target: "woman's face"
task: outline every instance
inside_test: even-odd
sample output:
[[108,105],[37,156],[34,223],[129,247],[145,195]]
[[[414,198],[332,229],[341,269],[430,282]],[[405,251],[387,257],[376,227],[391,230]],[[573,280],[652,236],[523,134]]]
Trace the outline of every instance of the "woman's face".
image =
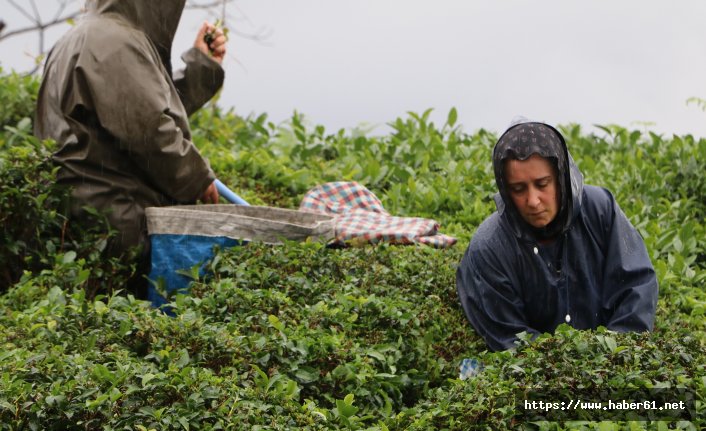
[[527,223],[536,228],[543,228],[553,221],[558,212],[557,178],[553,165],[546,159],[536,154],[534,154],[525,160],[516,160],[510,159],[505,162],[505,180],[509,194],[518,212]]

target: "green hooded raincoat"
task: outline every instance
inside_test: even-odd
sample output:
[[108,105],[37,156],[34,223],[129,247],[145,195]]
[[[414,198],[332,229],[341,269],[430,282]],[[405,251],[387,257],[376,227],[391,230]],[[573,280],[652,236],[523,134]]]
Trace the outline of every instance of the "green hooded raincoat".
[[57,140],[59,147],[53,158],[59,166],[58,182],[72,187],[71,215],[79,218],[85,205],[107,212],[109,222],[119,233],[112,252],[120,253],[135,245],[148,245],[144,212],[145,207],[195,202],[216,177],[191,140],[188,116],[209,100],[222,85],[224,73],[219,64],[194,47],[184,54],[185,70],[172,77],[170,55],[172,43],[186,0],[89,0],[86,5],[87,15],[55,44],[47,59],[37,104],[35,134],[40,138]]

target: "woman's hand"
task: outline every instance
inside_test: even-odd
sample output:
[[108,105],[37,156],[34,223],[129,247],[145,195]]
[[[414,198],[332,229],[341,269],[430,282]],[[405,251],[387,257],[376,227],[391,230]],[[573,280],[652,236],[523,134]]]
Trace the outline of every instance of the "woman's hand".
[[214,181],[212,182],[204,192],[201,198],[201,201],[206,204],[210,203],[215,204],[219,202],[219,194]]
[[226,46],[227,38],[221,29],[213,25],[208,22],[204,22],[198,32],[196,39],[193,46],[211,57],[221,65],[226,53]]

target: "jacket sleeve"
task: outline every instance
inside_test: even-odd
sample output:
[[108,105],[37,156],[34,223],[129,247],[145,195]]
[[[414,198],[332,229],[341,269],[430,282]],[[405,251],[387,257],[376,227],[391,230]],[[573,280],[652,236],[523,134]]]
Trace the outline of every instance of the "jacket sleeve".
[[182,60],[187,64],[185,68],[174,73],[174,84],[178,91],[181,100],[189,116],[199,109],[212,98],[222,86],[224,81],[224,70],[218,63],[196,48],[191,48],[182,55]]
[[607,329],[623,332],[630,331],[647,331],[653,328],[658,295],[658,287],[656,275],[641,236],[629,221],[613,197],[607,190],[602,189],[609,197],[608,216],[603,219],[609,222],[606,232],[607,238],[603,288],[604,296],[603,305],[608,317]]
[[77,72],[88,87],[91,94],[84,102],[92,104],[100,125],[114,140],[121,150],[127,152],[132,160],[160,191],[179,202],[192,202],[198,199],[215,177],[208,164],[188,137],[188,121],[174,89],[160,62],[158,56],[146,41],[142,43],[134,38],[125,37],[102,49],[94,49],[90,54],[81,56],[83,64],[78,65]]
[[466,316],[474,328],[484,339],[489,348],[494,351],[509,349],[515,346],[516,334],[526,332],[536,335],[540,332],[528,326],[523,301],[512,278],[512,274],[504,269],[502,264],[492,250],[484,250],[480,248],[472,241],[457,270],[456,276],[457,292]]

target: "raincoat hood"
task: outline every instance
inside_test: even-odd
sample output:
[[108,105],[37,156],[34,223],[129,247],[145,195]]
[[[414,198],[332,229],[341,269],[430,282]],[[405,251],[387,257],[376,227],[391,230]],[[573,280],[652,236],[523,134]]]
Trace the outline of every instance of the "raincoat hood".
[[115,14],[146,34],[155,46],[164,65],[171,75],[171,52],[173,40],[185,5],[186,0],[86,0],[86,8],[88,15],[95,14],[100,15]]
[[[492,158],[496,183],[499,192],[495,197],[498,213],[507,221],[516,237],[531,239],[551,239],[567,231],[580,209],[583,184],[583,177],[568,151],[564,138],[558,130],[546,124],[522,119],[515,122],[503,134],[495,145]],[[507,160],[526,160],[535,153],[549,160],[557,173],[559,208],[556,218],[544,228],[534,228],[525,221],[519,213],[511,198],[506,184],[504,168]]]

